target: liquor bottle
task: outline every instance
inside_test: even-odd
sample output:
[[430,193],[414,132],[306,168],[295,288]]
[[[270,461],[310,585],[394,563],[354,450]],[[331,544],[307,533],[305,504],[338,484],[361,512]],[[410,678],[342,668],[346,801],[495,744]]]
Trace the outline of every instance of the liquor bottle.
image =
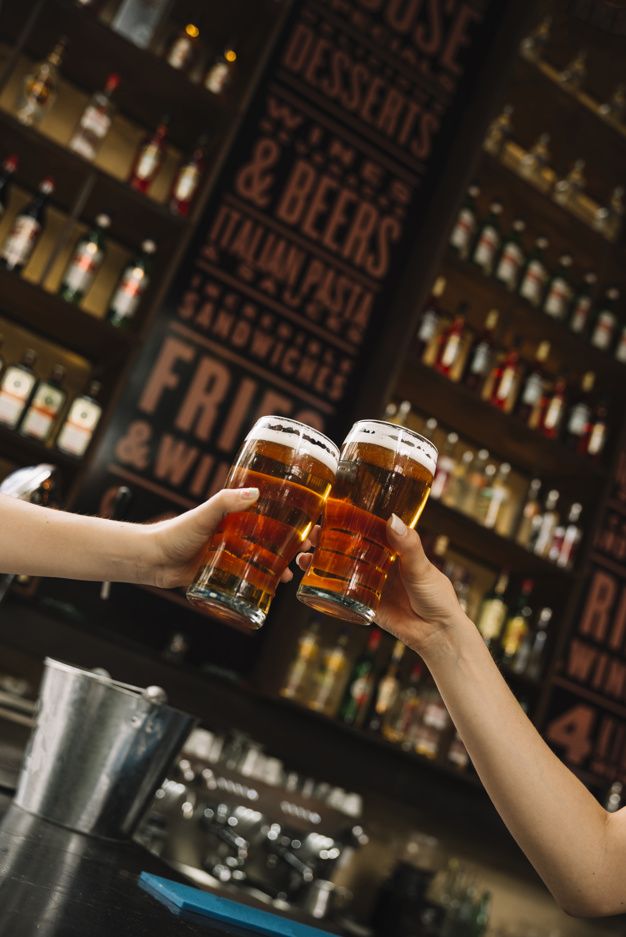
[[466,303],[461,303],[451,324],[443,330],[439,338],[437,352],[433,366],[437,371],[447,377],[451,375],[460,362],[463,349],[463,336],[466,322],[465,315],[468,307]]
[[502,514],[506,503],[510,498],[509,477],[512,467],[507,463],[502,463],[487,485],[482,489],[476,502],[475,519],[485,527],[489,529],[495,529]]
[[459,510],[461,505],[466,501],[470,493],[470,489],[468,481],[475,456],[473,450],[466,450],[456,464],[450,480],[443,493],[443,503],[452,508]]
[[430,493],[430,497],[438,500],[444,495],[446,488],[450,481],[457,461],[454,455],[454,451],[458,442],[459,438],[457,433],[452,432],[447,435],[445,446],[439,457]]
[[120,82],[119,75],[112,73],[107,77],[103,90],[95,92],[90,99],[80,117],[68,145],[71,150],[78,153],[89,161],[95,160],[98,152],[110,129],[115,111],[112,97]]
[[461,258],[467,259],[477,226],[477,199],[480,193],[479,186],[473,185],[468,188],[466,197],[451,233],[450,244],[457,252]]
[[571,275],[572,259],[570,255],[566,254],[559,259],[559,267],[550,279],[547,286],[543,307],[544,312],[557,320],[567,320],[573,298],[573,288],[571,282]]
[[204,81],[204,87],[213,94],[221,94],[233,80],[237,60],[238,56],[233,43],[229,43],[225,47],[223,51],[214,59],[205,76]]
[[475,337],[468,351],[462,382],[470,389],[478,394],[482,392],[485,383],[492,369],[496,353],[494,337],[500,315],[497,309],[492,309],[487,315],[484,327]]
[[563,207],[569,208],[576,207],[580,196],[584,193],[587,183],[585,175],[585,170],[586,162],[582,159],[577,159],[565,177],[558,180],[554,186],[553,197],[555,201]]
[[197,25],[193,23],[188,23],[173,39],[170,44],[166,54],[166,60],[170,66],[178,70],[187,70],[192,64],[198,48],[200,31]]
[[382,634],[379,629],[374,628],[370,633],[365,651],[356,660],[349,678],[343,698],[339,708],[338,718],[346,724],[360,726],[365,718],[374,687],[374,672],[376,656],[379,648]]
[[522,177],[534,184],[539,183],[542,189],[545,184],[545,171],[549,166],[551,161],[550,142],[551,138],[549,133],[543,132],[537,139],[528,151],[525,152],[518,165],[517,170]]
[[550,37],[552,25],[552,16],[546,16],[522,42],[520,48],[520,54],[529,61],[536,62],[541,60]]
[[545,607],[540,610],[525,670],[526,676],[532,680],[537,681],[541,677],[544,664],[548,635],[548,628],[553,615],[552,609]]
[[519,295],[534,306],[539,308],[543,299],[548,278],[548,273],[545,263],[545,252],[549,243],[546,238],[541,237],[536,240],[534,249],[529,255],[520,279]]
[[408,748],[412,747],[411,742],[422,708],[422,685],[424,677],[424,665],[420,660],[412,668],[408,685],[400,691],[394,703],[389,709],[382,726],[382,734],[387,740]]
[[417,333],[416,342],[418,356],[422,359],[436,337],[441,326],[442,316],[441,297],[446,287],[446,279],[438,276],[433,287],[431,296],[425,307]]
[[189,213],[191,205],[196,195],[202,177],[206,168],[208,138],[205,134],[199,138],[191,155],[180,164],[173,181],[169,196],[169,208],[175,214],[186,217]]
[[533,427],[537,424],[546,384],[545,363],[550,353],[550,342],[542,341],[537,348],[534,365],[530,369],[524,378],[518,401],[515,410],[516,414],[526,425]]
[[413,747],[417,754],[430,760],[436,759],[443,739],[451,725],[451,720],[442,698],[432,678],[427,677],[423,694],[421,719],[417,725],[413,739]]
[[515,538],[518,544],[530,550],[532,533],[536,523],[536,519],[541,515],[541,504],[539,498],[539,494],[541,487],[541,480],[536,478],[531,480],[524,507],[519,522]]
[[502,204],[496,200],[490,205],[490,213],[478,232],[472,253],[472,262],[481,269],[484,274],[488,275],[492,273],[501,244],[500,219],[502,212]]
[[400,688],[400,683],[398,677],[399,668],[406,649],[402,642],[395,641],[390,661],[387,668],[380,677],[372,693],[370,708],[364,723],[371,732],[380,732],[387,715],[397,698]]
[[584,334],[590,321],[593,303],[592,297],[597,281],[596,275],[592,272],[588,272],[584,278],[583,284],[576,296],[572,304],[571,313],[568,324],[571,330],[575,333],[580,335]]
[[519,388],[521,375],[521,366],[517,341],[514,346],[496,365],[492,372],[491,385],[489,400],[492,405],[506,412],[511,412],[515,405]]
[[141,48],[148,48],[159,26],[166,14],[170,6],[170,0],[123,0],[111,23],[111,28],[118,33]]
[[298,644],[296,655],[291,664],[284,683],[279,692],[281,696],[303,702],[307,699],[311,691],[320,653],[319,638],[319,629],[317,623],[313,622],[301,635]]
[[457,507],[464,513],[474,515],[475,506],[486,481],[485,471],[489,458],[489,452],[485,449],[481,449],[471,464],[467,473],[466,480],[466,493],[464,498],[459,503]]
[[530,596],[534,588],[534,581],[526,578],[522,583],[521,589],[516,600],[511,605],[510,611],[503,629],[499,652],[500,662],[505,666],[510,666],[516,655],[530,627],[530,622],[532,618],[532,610],[529,604]]
[[67,454],[79,457],[84,455],[94,435],[102,414],[102,407],[98,400],[102,385],[97,381],[92,381],[87,392],[74,400],[56,439],[56,447]]
[[592,415],[591,394],[595,381],[595,374],[590,371],[583,374],[580,391],[569,409],[564,428],[564,441],[571,448],[583,454],[586,452],[586,445],[590,429]]
[[529,549],[540,556],[546,556],[552,541],[554,530],[558,523],[559,517],[556,507],[559,499],[559,492],[552,488],[547,494],[543,507],[539,515],[534,518],[533,524],[530,536]]
[[164,116],[154,132],[143,139],[136,152],[128,179],[129,184],[142,193],[146,193],[160,170],[166,154],[166,143],[169,126],[169,117]]
[[0,423],[11,429],[16,428],[27,406],[37,379],[33,369],[37,358],[36,353],[33,349],[26,349],[20,364],[8,366],[4,372],[0,385]]
[[104,259],[105,253],[105,233],[110,225],[110,217],[105,214],[100,214],[96,218],[93,228],[87,232],[77,241],[74,250],[63,275],[59,290],[59,294],[68,302],[79,303],[89,290]]
[[485,937],[489,928],[492,900],[492,894],[488,891],[483,892],[475,906],[474,913],[470,929],[472,937]]
[[38,188],[38,193],[16,216],[10,231],[0,251],[0,266],[10,271],[19,272],[27,265],[36,247],[44,228],[46,216],[46,207],[49,197],[54,191],[54,183],[52,179],[44,178]]
[[477,618],[476,625],[487,646],[492,651],[497,647],[507,615],[508,607],[505,598],[509,580],[508,572],[502,571],[492,589],[484,597]]
[[3,161],[0,173],[0,220],[4,215],[7,208],[12,181],[13,176],[18,166],[18,158],[14,155],[10,155]]
[[618,341],[616,345],[615,358],[621,363],[626,363],[626,324],[622,328],[621,334]]
[[28,74],[24,81],[23,87],[16,103],[16,117],[24,125],[33,126],[39,123],[53,104],[56,97],[58,85],[58,73],[63,60],[68,40],[63,36],[57,43],[44,61],[35,66],[34,70]]
[[509,289],[513,291],[517,290],[521,273],[525,260],[525,254],[521,241],[526,225],[523,220],[518,219],[513,222],[511,233],[505,239],[495,269],[495,278],[501,282]]
[[602,350],[609,351],[611,348],[615,339],[618,323],[618,316],[617,305],[620,298],[620,291],[614,287],[606,291],[604,300],[599,309],[591,334],[590,342],[593,346]]
[[346,650],[348,640],[346,632],[341,632],[336,644],[323,652],[321,665],[315,676],[314,684],[311,695],[305,701],[309,708],[331,717],[335,716],[343,694],[348,676],[348,661]]
[[584,83],[587,76],[587,51],[583,49],[565,67],[558,75],[558,79],[560,83],[571,91],[576,91],[580,89]]
[[136,312],[142,297],[145,293],[150,282],[151,258],[156,250],[156,244],[151,240],[145,240],[141,246],[141,252],[127,264],[122,273],[110,301],[107,316],[108,321],[117,328],[126,328]]
[[600,400],[596,406],[589,427],[589,431],[585,440],[585,454],[596,461],[600,459],[605,448],[608,432],[608,406],[605,400]]
[[503,153],[507,144],[513,135],[513,124],[512,117],[514,110],[513,105],[507,104],[499,115],[492,122],[488,129],[483,146],[485,150],[493,156],[500,157]]
[[547,390],[542,401],[541,410],[536,429],[546,438],[557,439],[560,434],[567,406],[567,381],[560,376],[555,382],[551,390]]
[[578,503],[573,503],[570,508],[567,519],[561,534],[556,528],[548,558],[562,568],[572,568],[575,562],[578,547],[582,537],[582,530],[580,524],[580,520],[582,513],[582,505]]
[[49,441],[52,435],[57,421],[67,398],[67,393],[62,385],[65,375],[65,368],[61,365],[55,365],[49,379],[39,381],[32,394],[31,399],[19,426],[19,432],[23,435],[37,440],[45,444]]

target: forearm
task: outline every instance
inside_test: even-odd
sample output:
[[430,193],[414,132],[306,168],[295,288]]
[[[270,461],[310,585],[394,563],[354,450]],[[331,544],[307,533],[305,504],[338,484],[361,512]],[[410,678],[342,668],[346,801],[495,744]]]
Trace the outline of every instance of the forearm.
[[606,866],[607,840],[607,814],[578,780],[555,756],[526,717],[498,670],[476,628],[467,618],[461,616],[454,630],[455,638],[426,655],[426,661],[484,785],[507,826],[559,903],[572,913],[583,915],[604,913],[607,879],[599,881]]
[[36,506],[14,499],[0,496],[0,572],[22,575],[69,578],[85,580],[138,582],[143,580],[142,572],[147,545],[146,529],[141,526],[82,516]]

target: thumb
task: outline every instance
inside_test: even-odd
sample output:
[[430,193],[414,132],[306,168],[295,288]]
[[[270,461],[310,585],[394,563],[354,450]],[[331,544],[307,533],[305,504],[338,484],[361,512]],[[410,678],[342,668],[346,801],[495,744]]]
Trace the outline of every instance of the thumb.
[[389,543],[399,557],[402,577],[408,589],[419,586],[431,568],[431,564],[424,551],[421,540],[416,531],[408,527],[404,523],[397,515],[393,514],[387,523],[387,535]]

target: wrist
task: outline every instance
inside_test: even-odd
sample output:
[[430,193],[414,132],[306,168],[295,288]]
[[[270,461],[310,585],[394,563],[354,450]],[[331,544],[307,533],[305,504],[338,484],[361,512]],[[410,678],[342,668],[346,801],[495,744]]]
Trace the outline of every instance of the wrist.
[[111,547],[111,559],[112,571],[111,580],[135,584],[148,584],[154,576],[154,570],[157,563],[157,554],[150,526],[118,521],[110,521],[112,542]]
[[478,633],[475,625],[459,607],[458,611],[449,617],[445,622],[439,624],[423,643],[423,647],[419,648],[419,652],[429,669],[432,670],[457,664],[465,654],[469,652]]

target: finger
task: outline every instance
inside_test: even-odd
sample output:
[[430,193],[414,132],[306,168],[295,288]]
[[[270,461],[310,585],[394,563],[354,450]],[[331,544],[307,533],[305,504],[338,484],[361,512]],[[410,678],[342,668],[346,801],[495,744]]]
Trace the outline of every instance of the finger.
[[311,563],[313,558],[312,554],[308,553],[300,553],[296,558],[296,563],[299,568],[303,571],[307,571]]
[[301,547],[301,552],[306,552],[310,551],[312,546],[312,540],[307,538],[302,544]]
[[320,525],[315,525],[311,532],[310,537],[311,544],[314,546],[318,546],[321,529]]
[[290,569],[286,569],[281,576],[280,581],[283,583],[287,583],[291,581],[294,577],[293,573]]
[[387,537],[390,544],[397,553],[399,558],[402,578],[407,588],[418,585],[430,568],[430,563],[426,556],[419,536],[415,530],[408,528],[398,516],[393,514],[387,524]]
[[247,509],[257,501],[260,492],[258,488],[241,488],[239,489],[223,489],[214,495],[201,505],[189,512],[187,516],[193,518],[198,526],[210,532],[216,527],[226,514]]

